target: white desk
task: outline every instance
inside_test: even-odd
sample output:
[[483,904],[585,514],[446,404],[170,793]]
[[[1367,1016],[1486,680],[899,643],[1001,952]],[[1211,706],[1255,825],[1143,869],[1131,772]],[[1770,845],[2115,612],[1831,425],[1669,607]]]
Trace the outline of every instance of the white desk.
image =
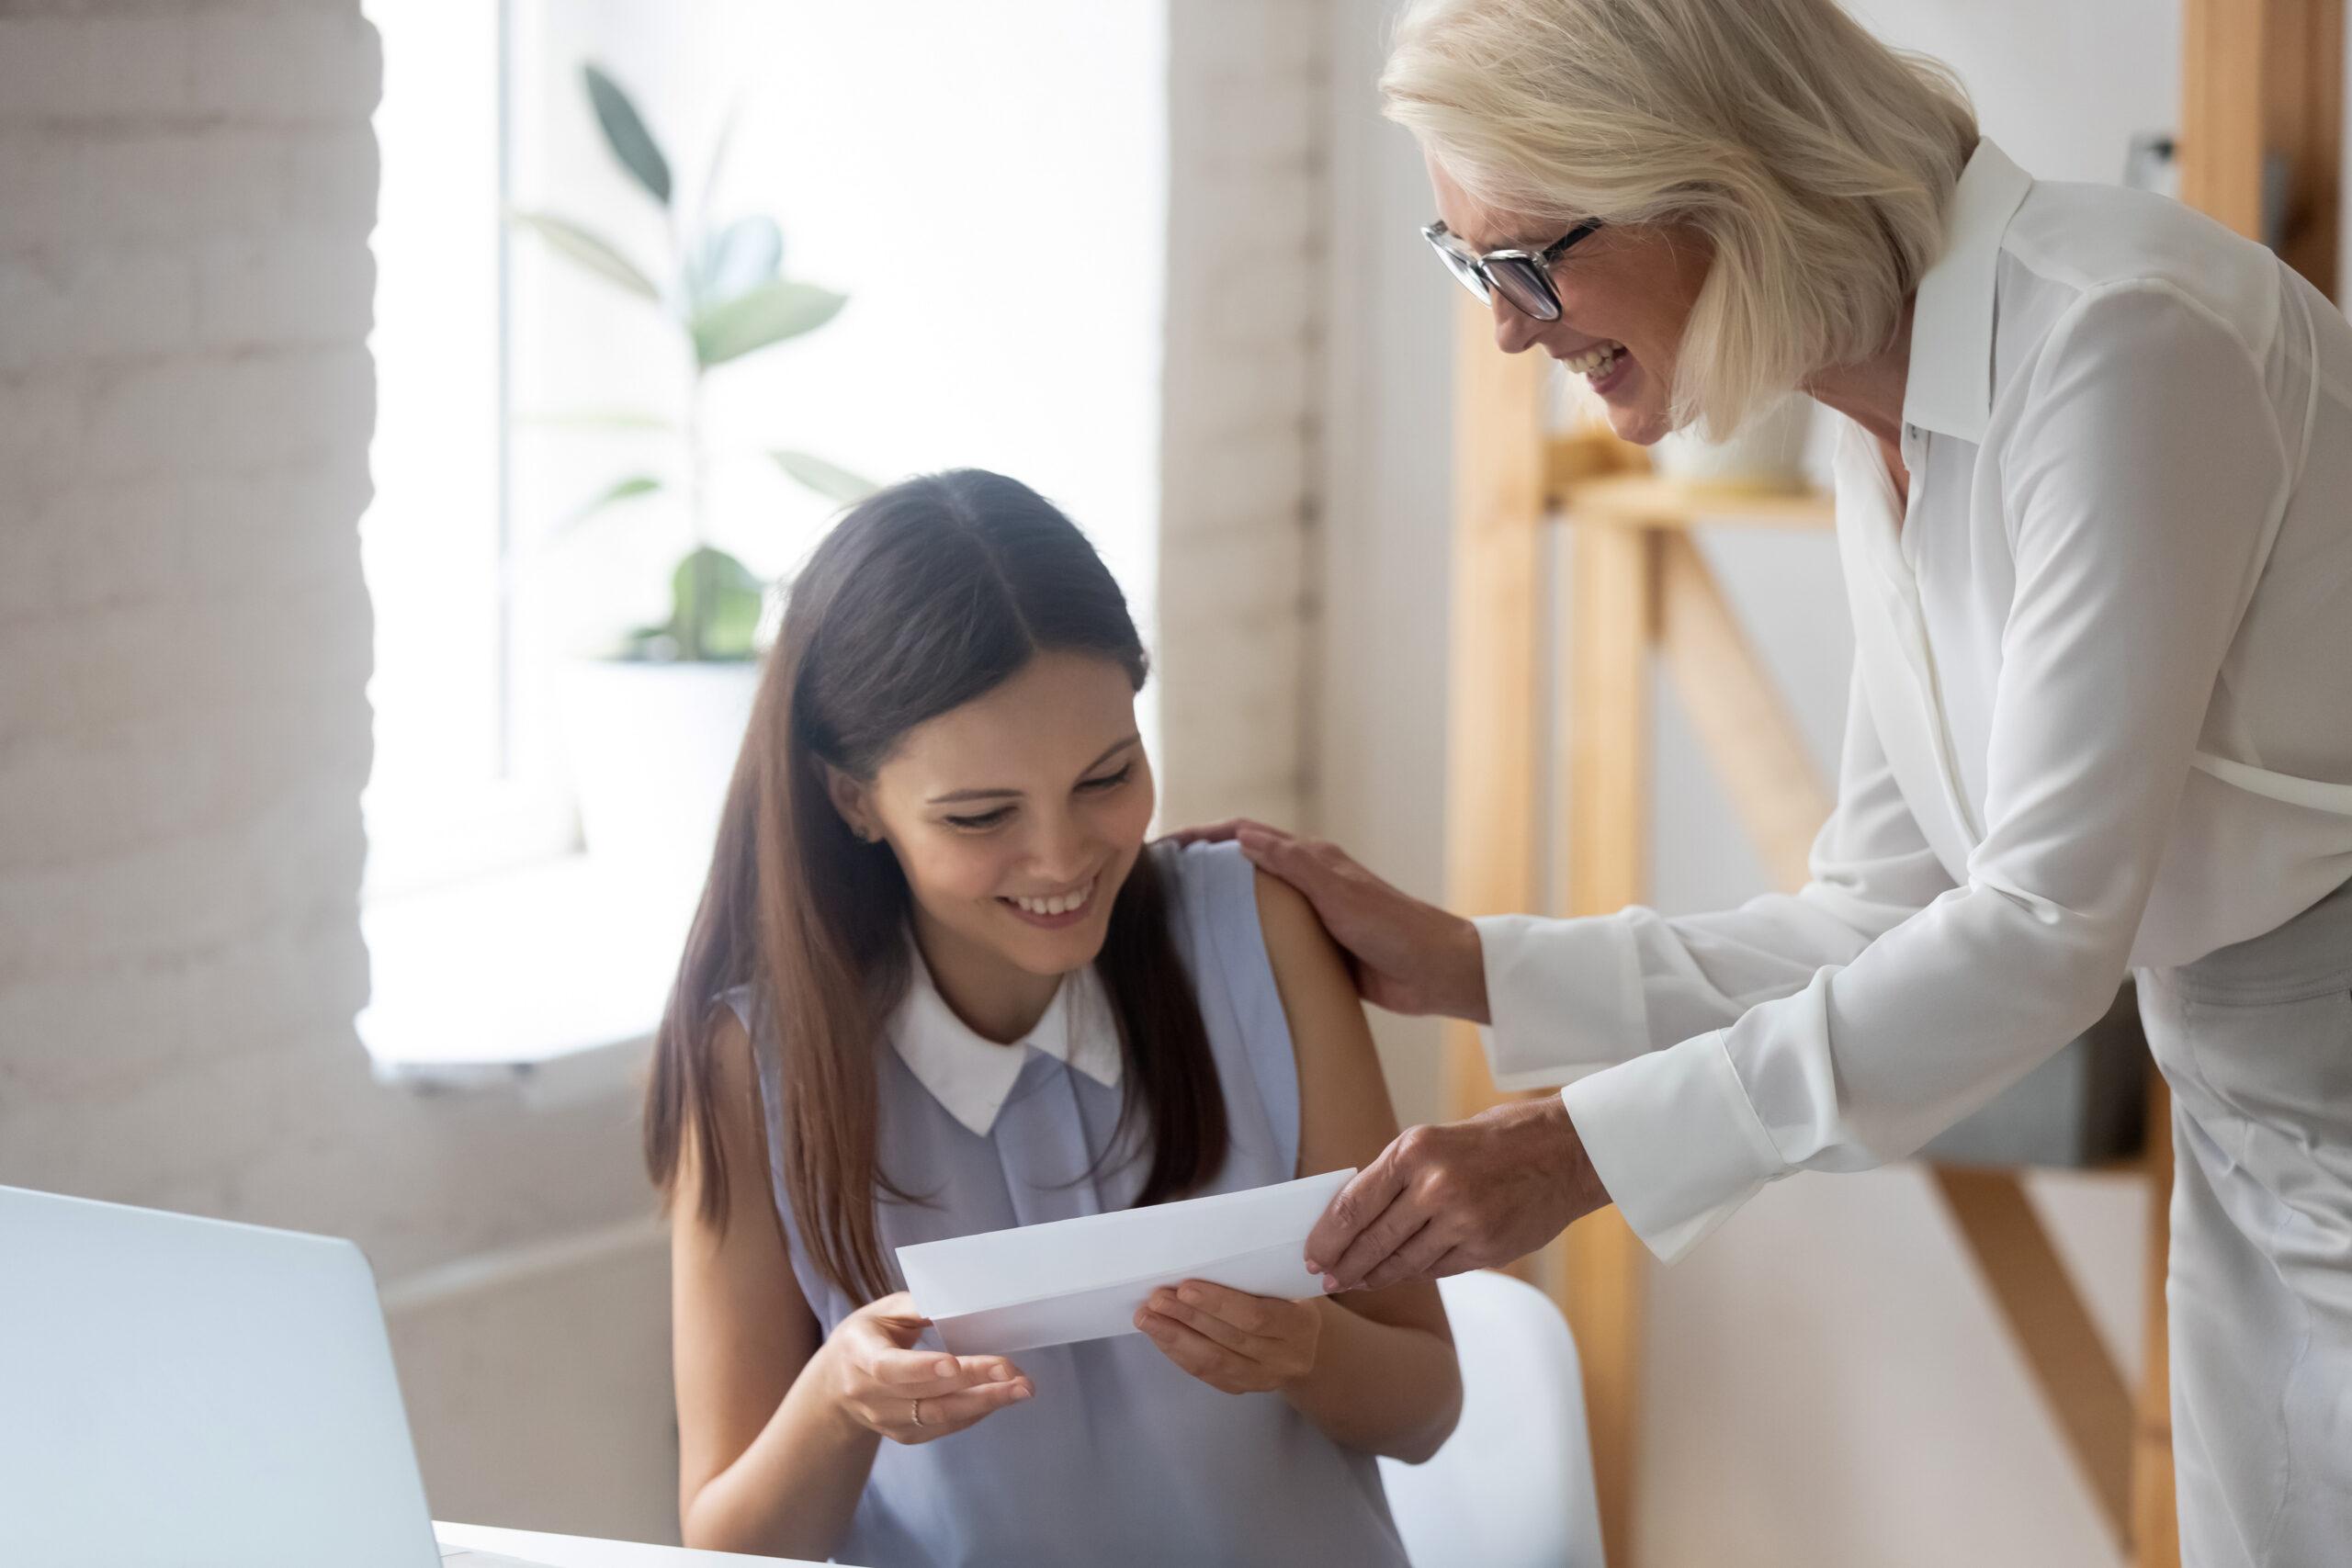
[[[804,1563],[806,1560],[791,1560],[574,1537],[435,1521],[435,1531],[444,1548],[460,1546],[558,1568],[723,1568],[728,1565]],[[452,1568],[462,1568],[464,1558],[454,1559]]]

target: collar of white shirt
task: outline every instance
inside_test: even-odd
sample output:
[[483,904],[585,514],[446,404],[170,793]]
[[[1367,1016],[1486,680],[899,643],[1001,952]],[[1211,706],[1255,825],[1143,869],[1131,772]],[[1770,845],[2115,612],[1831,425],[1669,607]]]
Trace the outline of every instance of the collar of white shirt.
[[1032,1050],[1057,1059],[1108,1089],[1119,1086],[1123,1057],[1109,998],[1091,965],[1065,976],[1046,1010],[1024,1036],[1008,1044],[989,1041],[967,1026],[942,997],[919,951],[913,951],[910,991],[893,1018],[889,1032],[894,1048],[918,1080],[956,1121],[979,1136],[989,1135]]
[[1992,393],[1996,275],[2004,240],[2009,222],[2035,183],[1988,138],[1981,140],[1962,172],[1950,207],[1944,252],[1922,279],[1917,293],[1905,407],[1905,422],[1978,444],[1988,424]]

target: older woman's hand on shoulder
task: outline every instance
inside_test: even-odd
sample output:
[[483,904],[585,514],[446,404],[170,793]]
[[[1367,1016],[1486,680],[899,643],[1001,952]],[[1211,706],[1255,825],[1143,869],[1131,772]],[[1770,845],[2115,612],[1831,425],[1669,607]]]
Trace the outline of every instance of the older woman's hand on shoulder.
[[1237,841],[1254,865],[1295,887],[1310,901],[1325,930],[1346,952],[1359,992],[1364,999],[1393,1012],[1489,1021],[1479,935],[1470,921],[1410,896],[1367,870],[1335,844],[1306,838],[1250,819],[1235,818],[1171,834],[1175,842]]

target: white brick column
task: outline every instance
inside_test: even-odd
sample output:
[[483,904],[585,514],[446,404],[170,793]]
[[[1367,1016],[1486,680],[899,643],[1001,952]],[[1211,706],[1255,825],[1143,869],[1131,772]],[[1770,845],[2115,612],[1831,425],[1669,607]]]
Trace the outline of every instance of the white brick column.
[[[509,1090],[433,1100],[376,1084],[352,1023],[368,986],[358,918],[372,625],[357,545],[373,416],[370,329],[379,48],[356,0],[0,0],[0,1182],[355,1236],[388,1284],[463,1273],[467,1258],[535,1257],[564,1239],[642,1224],[653,1201],[637,1156],[633,1083],[548,1102]],[[675,1529],[662,1248],[635,1243],[503,1292],[458,1293],[395,1318],[397,1349],[431,1495],[451,1515],[658,1540]],[[566,1400],[593,1443],[537,1423]]]
[[651,1202],[633,1146],[634,1090],[527,1111],[502,1095],[436,1102],[375,1084],[352,1024],[368,985],[356,908],[365,848],[358,801],[369,763],[370,621],[356,526],[368,499],[373,389],[368,353],[379,50],[356,0],[0,0],[0,1181],[356,1235],[389,1279],[495,1247],[644,1214]]
[[356,5],[182,6],[13,4],[0,19],[0,1178],[213,1208],[238,1206],[217,1183],[287,1090],[314,1084],[367,991],[355,908],[364,845],[356,800],[368,766],[369,621],[356,549],[373,393],[368,353],[377,51]]
[[1183,0],[1170,8],[1170,193],[1159,621],[1162,696],[1162,817],[1171,826],[1240,812],[1295,823],[1311,808],[1312,651],[1317,648],[1316,534],[1319,524],[1321,365],[1327,220],[1326,163],[1329,0]]

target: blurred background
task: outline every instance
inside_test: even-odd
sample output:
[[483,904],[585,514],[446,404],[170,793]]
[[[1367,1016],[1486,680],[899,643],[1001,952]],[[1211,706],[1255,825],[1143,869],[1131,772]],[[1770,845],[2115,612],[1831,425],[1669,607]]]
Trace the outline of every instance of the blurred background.
[[[862,486],[955,464],[1004,469],[1062,502],[1101,546],[1147,624],[1159,662],[1148,717],[1168,827],[1241,812],[1314,829],[1421,895],[1442,897],[1452,382],[1463,299],[1416,232],[1431,214],[1418,155],[1374,96],[1391,8],[1378,0],[0,0],[0,1181],[356,1236],[377,1268],[437,1517],[660,1541],[676,1539],[665,1241],[636,1151],[639,1074],[747,686],[762,598]],[[1648,1289],[1634,1536],[1637,1563],[2079,1565],[2121,1560],[1922,1171],[1779,1184]],[[2044,179],[2121,180],[2137,141],[2175,128],[2182,84],[2178,0],[1854,0],[1882,36],[1949,61],[2010,155]],[[1838,740],[1849,641],[1829,537],[1741,531],[1705,547],[1826,772]],[[1733,903],[1769,886],[1668,690],[1658,693],[1652,902],[1672,912]],[[2145,1205],[2137,1182],[2061,1171],[2030,1188],[2116,1358],[2138,1365]],[[1383,1060],[1407,1122],[1446,1113],[1435,1030],[1380,1017]]]

